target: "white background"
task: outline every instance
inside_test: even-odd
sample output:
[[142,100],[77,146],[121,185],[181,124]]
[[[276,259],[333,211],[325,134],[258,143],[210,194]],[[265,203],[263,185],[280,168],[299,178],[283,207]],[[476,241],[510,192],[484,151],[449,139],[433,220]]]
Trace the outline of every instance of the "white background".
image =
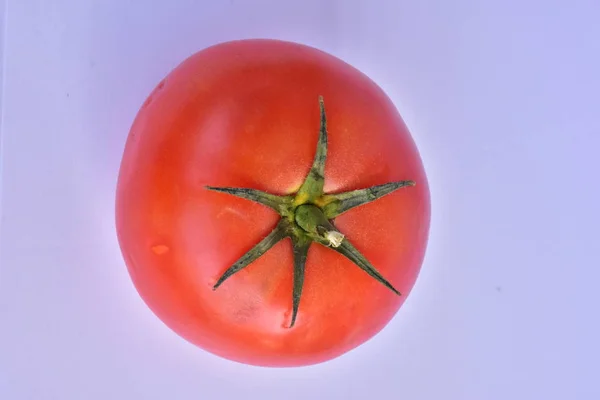
[[[600,4],[595,0],[558,1],[510,0],[500,2],[470,0],[378,1],[261,0],[257,1],[4,0],[2,39],[2,100],[0,227],[0,400],[177,399],[446,399],[450,400],[561,399],[600,399],[599,376],[600,191],[598,187],[600,138]],[[288,39],[319,47],[353,64],[378,82],[394,100],[420,148],[430,180],[433,212],[430,245],[417,286],[395,319],[376,338],[341,358],[316,366],[298,369],[260,369],[230,362],[205,353],[174,335],[144,305],[130,282],[117,245],[113,213],[116,176],[128,129],[140,105],[158,81],[187,56],[219,41],[252,37]]]

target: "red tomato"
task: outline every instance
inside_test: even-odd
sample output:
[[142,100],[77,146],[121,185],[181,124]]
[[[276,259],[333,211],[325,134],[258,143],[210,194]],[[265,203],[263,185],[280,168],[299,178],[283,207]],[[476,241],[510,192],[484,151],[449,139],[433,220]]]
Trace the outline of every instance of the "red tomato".
[[[313,364],[335,358],[365,342],[382,329],[396,313],[414,285],[423,260],[429,231],[430,207],[428,183],[418,151],[399,113],[384,92],[364,74],[333,56],[304,45],[272,40],[243,40],[216,45],[192,55],[161,81],[140,109],[129,134],[118,179],[116,211],[118,238],[131,278],[142,299],[166,325],[187,340],[212,353],[231,360],[260,366],[297,366]],[[291,326],[295,268],[291,239],[281,240],[260,257],[214,289],[218,279],[237,260],[272,231],[282,217],[271,208],[242,198],[209,190],[205,186],[251,188],[281,196],[296,194],[310,172],[321,131],[319,97],[323,96],[327,119],[328,149],[324,172],[324,192],[335,194],[407,179],[417,183],[355,208],[331,221],[344,236],[344,243],[351,243],[401,295],[396,294],[334,248],[337,243],[311,245],[303,269],[303,288],[295,323]],[[308,236],[294,221],[292,214],[289,226]],[[323,205],[325,201],[316,199],[309,204]]]

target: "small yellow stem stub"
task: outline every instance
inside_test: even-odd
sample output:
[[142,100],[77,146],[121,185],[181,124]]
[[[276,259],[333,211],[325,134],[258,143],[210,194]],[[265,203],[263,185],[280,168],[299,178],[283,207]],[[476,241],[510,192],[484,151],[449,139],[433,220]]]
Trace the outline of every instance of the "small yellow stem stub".
[[345,237],[343,234],[337,231],[327,231],[324,236],[326,240],[328,240],[330,246],[335,248],[339,247],[342,243]]

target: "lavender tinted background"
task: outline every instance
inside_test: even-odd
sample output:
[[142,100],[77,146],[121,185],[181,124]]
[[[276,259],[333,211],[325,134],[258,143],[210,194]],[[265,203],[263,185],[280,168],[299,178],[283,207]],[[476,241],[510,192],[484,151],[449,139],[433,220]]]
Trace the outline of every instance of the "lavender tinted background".
[[[0,282],[0,400],[182,399],[343,399],[399,398],[410,399],[599,399],[600,345],[598,285],[600,280],[600,197],[598,187],[600,139],[600,4],[596,0],[487,2],[474,0],[384,1],[172,1],[6,0],[3,37]],[[136,111],[152,88],[168,71],[193,52],[217,42],[246,37],[270,37],[298,41],[318,47],[348,61],[375,79],[391,95],[414,135],[425,162],[431,183],[433,214],[429,249],[417,286],[396,318],[375,339],[339,359],[309,368],[284,370],[252,368],[219,359],[192,346],[168,330],[144,305],[131,284],[118,249],[113,222],[114,185],[125,138]]]

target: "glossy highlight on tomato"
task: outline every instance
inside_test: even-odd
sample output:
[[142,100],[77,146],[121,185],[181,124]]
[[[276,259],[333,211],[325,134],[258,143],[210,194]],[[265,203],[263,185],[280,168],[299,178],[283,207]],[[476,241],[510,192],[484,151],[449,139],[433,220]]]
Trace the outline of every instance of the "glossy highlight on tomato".
[[142,299],[167,326],[190,342],[218,356],[250,365],[284,367],[310,365],[333,359],[369,340],[392,319],[413,287],[424,259],[430,223],[430,204],[428,182],[418,150],[398,111],[383,91],[372,80],[348,64],[320,50],[292,42],[258,39],[222,43],[197,52],[179,65],[160,82],[142,106],[129,132],[118,179],[116,203],[117,236],[131,278]]

